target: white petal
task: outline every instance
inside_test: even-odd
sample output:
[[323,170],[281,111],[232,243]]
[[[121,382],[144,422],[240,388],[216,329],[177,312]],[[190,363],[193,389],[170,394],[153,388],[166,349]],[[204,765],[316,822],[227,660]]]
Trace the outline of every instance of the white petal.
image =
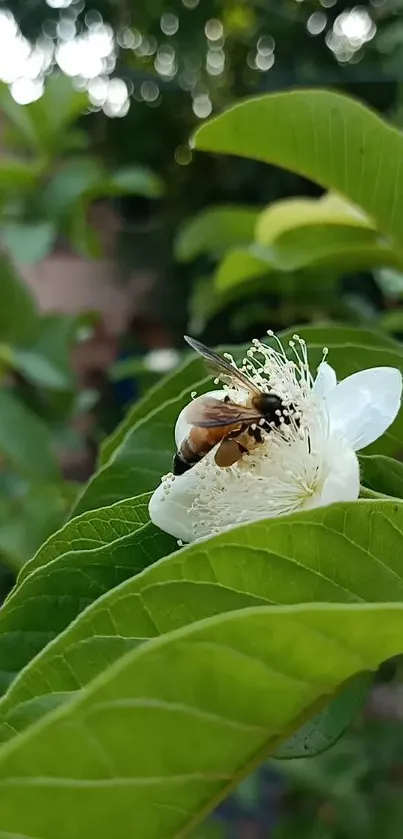
[[184,474],[176,477],[171,481],[168,489],[166,481],[162,482],[152,495],[149,504],[149,513],[151,521],[162,530],[185,542],[190,542],[194,540],[194,515],[190,509],[195,498],[199,491],[200,479],[199,466],[197,465]]
[[400,371],[394,368],[384,367],[378,367],[356,373],[346,378],[325,396],[329,417],[330,433],[336,432],[343,436],[356,451],[367,446],[383,434],[395,418],[400,407],[402,388],[402,379]]
[[327,474],[320,489],[305,506],[305,509],[326,506],[335,502],[356,500],[359,496],[360,486],[359,465],[357,456],[351,447],[342,439],[334,437],[328,440],[326,462]]
[[316,378],[313,387],[313,391],[317,397],[323,397],[334,388],[337,386],[337,378],[334,369],[326,362],[322,362],[318,367],[317,377]]

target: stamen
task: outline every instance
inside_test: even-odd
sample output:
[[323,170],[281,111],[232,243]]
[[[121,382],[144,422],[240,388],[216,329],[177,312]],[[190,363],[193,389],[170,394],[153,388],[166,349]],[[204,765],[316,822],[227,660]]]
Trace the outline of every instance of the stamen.
[[[281,400],[283,408],[276,410],[276,422],[263,417],[249,426],[249,432],[259,433],[262,441],[253,445],[249,435],[248,449],[232,467],[218,468],[214,460],[214,450],[203,458],[194,468],[199,470],[200,491],[192,506],[196,539],[217,532],[238,522],[280,515],[300,509],[320,487],[324,479],[326,470],[324,454],[328,435],[328,418],[322,400],[317,401],[313,391],[313,378],[309,368],[306,341],[294,334],[288,344],[293,357],[289,358],[279,338],[269,329],[267,335],[275,342],[275,348],[254,338],[240,368],[228,352],[224,356],[236,369],[240,369],[253,385],[266,393],[276,394]],[[166,487],[168,492],[174,478],[166,475]],[[239,401],[243,401],[246,395],[240,390]],[[323,349],[323,360],[327,357],[328,349]],[[224,384],[224,390],[234,390]]]

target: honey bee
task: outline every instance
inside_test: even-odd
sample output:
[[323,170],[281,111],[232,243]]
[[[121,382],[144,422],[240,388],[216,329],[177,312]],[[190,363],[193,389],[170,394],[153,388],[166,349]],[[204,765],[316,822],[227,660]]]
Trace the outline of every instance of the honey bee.
[[247,404],[238,404],[228,396],[221,400],[208,396],[201,396],[193,400],[185,411],[185,419],[192,427],[173,459],[173,475],[180,475],[187,471],[204,457],[217,443],[221,443],[215,454],[215,463],[221,467],[228,467],[237,462],[250,448],[263,441],[262,430],[269,431],[274,426],[278,427],[283,422],[290,423],[289,415],[280,397],[274,393],[263,392],[242,372],[212,350],[193,338],[184,336],[187,343],[205,360],[208,370],[225,383],[234,388],[240,388],[248,393]]

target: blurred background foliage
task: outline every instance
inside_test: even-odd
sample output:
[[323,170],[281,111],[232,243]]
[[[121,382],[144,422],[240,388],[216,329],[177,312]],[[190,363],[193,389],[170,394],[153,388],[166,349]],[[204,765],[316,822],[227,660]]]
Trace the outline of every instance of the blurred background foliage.
[[[373,222],[337,195],[326,194],[300,176],[248,160],[194,153],[188,139],[201,121],[242,97],[301,86],[325,86],[347,92],[384,114],[395,126],[403,126],[403,0],[374,0],[355,4],[343,0],[118,0],[1,0],[0,13],[0,600],[11,586],[16,571],[65,518],[77,494],[80,480],[91,472],[98,444],[123,416],[127,406],[180,360],[184,330],[209,343],[243,342],[269,328],[280,329],[298,323],[346,322],[371,325],[398,338],[403,334],[403,253],[382,240]],[[273,764],[250,778],[210,823],[199,830],[198,839],[362,839],[400,839],[402,828],[402,698],[400,689],[380,683],[353,731],[328,753],[311,760]],[[102,312],[95,294],[92,305],[78,310],[43,306],[31,272],[48,264],[51,283],[57,284],[62,259],[68,260],[64,283],[68,287],[82,263],[102,267],[124,298],[125,317],[111,330],[108,318],[109,296]],[[102,344],[101,359],[87,361]],[[81,451],[84,465],[76,466]]]

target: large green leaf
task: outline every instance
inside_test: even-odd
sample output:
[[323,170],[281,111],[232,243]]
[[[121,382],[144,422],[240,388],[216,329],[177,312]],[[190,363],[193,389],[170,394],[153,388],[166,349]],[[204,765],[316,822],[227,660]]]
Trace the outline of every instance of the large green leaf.
[[18,585],[33,571],[68,552],[97,549],[136,531],[140,527],[149,521],[148,510],[149,494],[130,498],[117,504],[82,514],[66,524],[46,541],[32,559],[21,570],[18,580]]
[[399,269],[403,268],[403,253],[383,240],[365,242],[362,233],[351,229],[347,232],[345,228],[328,225],[311,225],[305,227],[301,226],[284,232],[272,247],[274,264],[278,271],[292,271],[301,270],[305,268],[316,269],[317,273],[317,281],[321,279],[319,269],[331,269],[338,272],[346,271],[350,272],[386,266]]
[[[212,388],[211,378],[203,376],[204,368],[198,358],[188,362],[156,386],[129,414],[123,424],[112,436],[103,448],[102,459],[103,466],[86,487],[77,503],[74,514],[115,502],[131,495],[135,492],[147,492],[155,488],[161,476],[171,469],[174,446],[173,430],[176,419],[180,411],[189,401],[191,391],[204,392]],[[375,366],[391,365],[403,370],[403,357],[399,344],[374,332],[334,327],[303,328],[299,332],[307,338],[312,372],[321,361],[324,345],[329,348],[329,361],[335,368],[339,378],[343,378],[358,370]],[[403,412],[383,437],[369,448],[368,452],[395,454],[401,452],[403,439]],[[234,353],[242,356],[243,348],[238,348]],[[284,335],[285,340],[291,337],[292,331]]]
[[[261,215],[256,226],[255,236],[257,243],[268,248],[267,255],[271,260],[273,269],[279,271],[294,271],[309,267],[313,268],[328,267],[338,270],[344,269],[355,270],[381,265],[400,269],[403,264],[403,251],[392,247],[379,236],[369,218],[336,195],[327,194],[319,199],[305,198],[296,198],[279,201],[269,206]],[[263,248],[261,258],[266,258]]]
[[23,404],[11,390],[2,388],[0,392],[0,452],[20,471],[35,478],[36,480],[57,478],[58,468],[52,450],[51,436],[48,428],[34,413]]
[[[198,544],[194,544],[161,560],[98,599],[21,673],[0,703],[0,713],[6,720],[0,731],[0,740],[9,735],[10,716],[20,704],[50,693],[63,693],[79,689],[104,668],[103,648],[117,657],[122,654],[120,645],[111,646],[111,639],[150,638],[204,618],[256,604],[293,604],[303,602],[358,602],[401,601],[403,596],[403,561],[399,548],[403,532],[403,504],[399,502],[374,502],[362,501],[355,504],[341,504],[284,518],[245,525]],[[359,680],[320,719],[310,723],[287,747],[287,756],[312,752],[330,745],[344,730],[362,697],[362,684]],[[30,720],[19,711],[12,727],[21,729]]]
[[[98,597],[173,549],[175,545],[174,539],[159,531],[151,523],[138,528],[134,525],[133,532],[99,548],[91,549],[71,550],[33,571],[11,594],[2,608],[0,615],[0,693],[4,691],[25,664],[72,621],[83,609]],[[18,645],[14,642],[18,636]]]
[[376,492],[399,498],[403,498],[403,463],[392,458],[380,455],[360,456],[361,474],[361,481],[365,486]]
[[[330,284],[343,271],[357,271],[380,266],[400,264],[400,257],[396,250],[383,243],[367,244],[347,242],[343,232],[330,227],[312,226],[308,228],[301,227],[285,232],[272,247],[253,244],[247,248],[235,248],[228,251],[218,265],[213,278],[215,288],[210,293],[210,309],[219,308],[215,299],[221,293],[224,306],[230,291],[233,299],[240,296],[250,296],[253,291],[262,289],[269,293],[286,297],[290,294],[294,300],[298,297],[303,302],[308,301],[313,288],[315,301],[319,294],[326,294]],[[386,322],[385,330],[393,331]],[[290,275],[293,284],[287,284]],[[295,271],[302,272],[295,278]]]
[[362,241],[373,241],[377,234],[373,224],[369,218],[335,194],[328,193],[318,198],[296,197],[277,201],[270,205],[261,213],[256,226],[256,240],[264,244],[272,244],[285,232],[297,228],[315,226],[319,225],[344,228],[347,233],[352,230],[363,235]]
[[228,247],[247,244],[253,240],[255,226],[261,210],[255,208],[239,206],[216,206],[205,210],[184,224],[177,238],[175,247],[177,258],[182,261],[188,261],[198,256],[202,253],[207,253],[213,256],[223,254]]
[[401,133],[386,123],[370,110],[355,100],[333,92],[317,90],[298,90],[290,92],[269,95],[246,101],[204,124],[196,131],[195,144],[198,149],[250,157],[289,169],[315,181],[324,187],[335,189],[364,210],[374,220],[381,231],[392,236],[403,246],[403,235],[401,221],[403,209],[403,139]]
[[[151,389],[141,401],[135,403],[124,420],[117,428],[102,444],[99,462],[101,466],[106,464],[123,441],[128,431],[141,419],[160,405],[175,393],[191,386],[199,376],[201,368],[198,359],[190,358],[180,368],[167,375]],[[285,341],[296,331],[302,332],[309,343],[320,345],[357,344],[368,347],[375,346],[384,346],[398,350],[400,346],[394,339],[379,330],[326,324],[322,326],[298,326],[281,334]],[[242,353],[242,348],[231,347],[232,352]]]
[[3,746],[0,752],[0,830],[3,834],[65,839],[85,839],[90,835],[128,839],[135,833],[146,839],[184,839],[248,772],[261,763],[288,736],[323,705],[340,685],[357,673],[376,669],[380,662],[403,651],[403,608],[401,604],[315,605],[279,607],[253,607],[204,620],[137,647],[111,666],[83,692]]
[[0,293],[1,297],[0,316],[0,342],[19,343],[29,341],[35,336],[38,323],[38,316],[34,300],[28,289],[18,276],[11,262],[2,254],[0,260]]
[[279,760],[285,760],[312,757],[326,751],[334,745],[347,730],[362,709],[373,680],[372,674],[360,673],[351,679],[325,708],[306,723],[276,749],[273,756]]

